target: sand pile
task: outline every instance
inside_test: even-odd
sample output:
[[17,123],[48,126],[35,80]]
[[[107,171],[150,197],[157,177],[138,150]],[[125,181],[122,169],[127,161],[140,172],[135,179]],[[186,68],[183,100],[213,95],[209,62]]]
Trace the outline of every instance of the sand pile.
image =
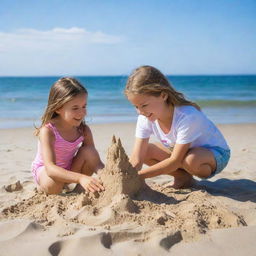
[[129,198],[134,197],[141,187],[141,182],[136,170],[131,165],[119,138],[116,142],[116,139],[114,135],[112,139],[112,144],[109,148],[107,154],[107,158],[106,165],[104,169],[100,171],[100,177],[99,177],[103,184],[105,191],[101,195],[99,200],[101,205],[106,205],[112,202],[117,200],[117,198]]
[[13,218],[29,218],[41,224],[46,228],[50,226],[56,226],[61,227],[60,235],[70,235],[75,233],[77,226],[87,225],[107,229],[111,234],[111,230],[118,225],[127,225],[140,227],[143,231],[121,238],[124,240],[135,239],[145,240],[150,239],[151,234],[157,232],[168,240],[163,240],[167,249],[171,247],[173,244],[182,240],[195,240],[210,229],[227,228],[247,225],[243,217],[229,210],[214,197],[202,190],[190,189],[176,190],[170,187],[165,187],[154,184],[141,188],[141,182],[136,172],[129,162],[120,140],[113,139],[112,144],[108,150],[107,159],[105,168],[100,171],[99,177],[105,187],[105,191],[94,194],[79,194],[69,193],[57,195],[46,195],[42,193],[35,192],[33,196],[10,207],[5,208],[1,213],[0,219]]
[[22,190],[23,188],[20,182],[21,181],[18,181],[13,184],[10,184],[6,186],[4,186],[4,189],[8,192],[12,192]]

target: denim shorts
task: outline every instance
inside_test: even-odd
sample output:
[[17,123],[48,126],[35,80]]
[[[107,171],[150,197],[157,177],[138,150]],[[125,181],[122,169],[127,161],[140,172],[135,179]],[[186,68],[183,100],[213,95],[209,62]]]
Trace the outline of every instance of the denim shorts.
[[203,145],[205,146],[201,146],[205,148],[206,148],[211,151],[214,155],[216,162],[216,168],[214,172],[208,177],[206,178],[210,178],[221,172],[227,165],[229,161],[230,157],[230,150],[228,149],[224,149],[220,147],[216,146]]

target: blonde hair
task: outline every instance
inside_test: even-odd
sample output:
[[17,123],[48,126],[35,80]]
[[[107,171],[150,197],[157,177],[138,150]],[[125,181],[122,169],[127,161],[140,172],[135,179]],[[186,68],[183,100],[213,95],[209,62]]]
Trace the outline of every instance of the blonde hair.
[[186,99],[182,93],[175,90],[167,79],[159,70],[154,67],[150,66],[141,66],[136,68],[129,77],[124,91],[126,96],[129,94],[136,94],[134,95],[143,94],[158,97],[162,93],[166,93],[168,96],[166,101],[168,105],[179,106],[186,105],[190,105],[195,107],[199,110],[201,109],[197,104]]
[[[61,78],[53,84],[50,90],[49,96],[48,99],[48,103],[44,113],[41,118],[41,123],[40,127],[36,127],[35,135],[38,136],[40,132],[40,129],[52,119],[58,116],[56,112],[56,110],[60,109],[63,105],[71,100],[78,95],[83,93],[87,95],[88,93],[85,87],[79,82],[74,78],[68,77],[63,77],[65,78]],[[83,129],[84,125],[85,127],[85,122],[83,121],[79,127]]]

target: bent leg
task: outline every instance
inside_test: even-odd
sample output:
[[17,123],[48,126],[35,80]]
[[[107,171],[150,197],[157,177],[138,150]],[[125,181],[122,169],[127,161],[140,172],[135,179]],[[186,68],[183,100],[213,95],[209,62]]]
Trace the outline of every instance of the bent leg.
[[57,194],[61,193],[62,189],[63,189],[64,183],[54,181],[53,179],[48,176],[46,172],[45,167],[41,167],[41,169],[38,175],[38,183],[39,189],[47,194]]
[[205,148],[201,147],[196,147],[198,148],[193,148],[189,150],[183,162],[183,168],[192,175],[194,175],[200,178],[205,178],[209,177],[216,168],[216,162],[214,156],[214,154],[209,150]]
[[[148,145],[148,149],[146,155],[146,157],[144,163],[150,166],[151,166],[157,163],[166,159],[171,156],[171,151],[164,147],[162,144],[158,143],[149,143]],[[174,177],[174,182],[171,187],[177,188],[175,189],[189,187],[192,185],[193,181],[192,175],[184,170],[185,169],[178,169],[168,174]]]
[[[104,168],[104,165],[101,160],[97,150],[96,151],[95,147],[89,146],[84,146],[80,147],[76,155],[73,159],[71,167],[71,171],[76,172],[87,175],[88,176],[92,176],[94,172],[96,172],[100,169]],[[84,188],[79,184],[77,184],[73,190],[73,192],[79,193],[84,192]]]
[[148,146],[146,156],[144,160],[144,164],[151,166],[170,157],[171,153],[171,151],[166,148],[159,143],[149,143]]
[[105,166],[104,165],[101,160],[97,150],[93,147],[89,146],[82,146],[79,150],[75,157],[74,157],[71,168],[71,171],[82,173],[86,175],[90,176],[99,169],[103,168]]

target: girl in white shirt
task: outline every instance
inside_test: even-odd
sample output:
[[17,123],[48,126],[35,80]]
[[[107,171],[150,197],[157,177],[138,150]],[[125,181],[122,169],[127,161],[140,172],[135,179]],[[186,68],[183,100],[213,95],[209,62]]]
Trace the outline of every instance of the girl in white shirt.
[[[171,85],[165,76],[158,70],[151,66],[141,66],[133,71],[129,77],[126,85],[125,92],[128,99],[135,107],[139,113],[136,130],[136,138],[132,154],[130,158],[131,164],[137,169],[139,174],[143,179],[156,176],[163,174],[171,174],[174,178],[173,188],[179,188],[188,187],[192,185],[194,175],[201,178],[208,178],[222,171],[228,163],[230,156],[230,150],[223,136],[216,126],[206,117],[197,104],[187,100],[182,93],[176,91]],[[161,143],[149,143],[149,139],[153,134]],[[143,164],[150,166],[145,169],[141,169]]]

